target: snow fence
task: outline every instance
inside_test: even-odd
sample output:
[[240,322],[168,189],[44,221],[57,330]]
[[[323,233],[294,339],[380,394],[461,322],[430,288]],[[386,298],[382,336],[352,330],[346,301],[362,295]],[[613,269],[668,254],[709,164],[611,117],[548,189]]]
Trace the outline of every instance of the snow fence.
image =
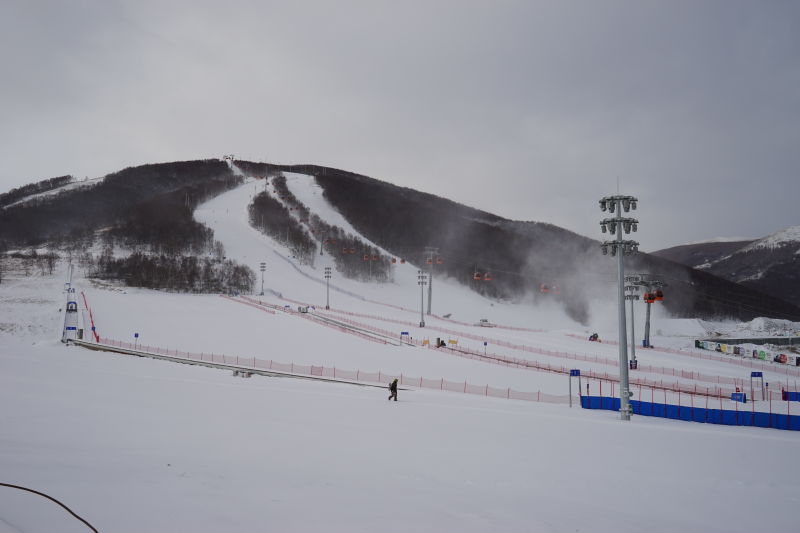
[[[750,410],[728,409],[708,407],[700,407],[651,402],[631,399],[631,406],[635,415],[648,416],[703,423],[738,426],[749,426],[785,430],[800,431],[800,416],[796,415]],[[585,409],[597,409],[619,411],[620,407],[620,399],[611,397],[589,396],[582,396],[580,400],[581,406]]]
[[98,349],[195,363],[241,371],[254,371],[298,377],[309,377],[345,383],[355,383],[388,385],[396,377],[402,386],[424,389],[438,390],[498,398],[557,404],[569,404],[569,395],[546,394],[540,391],[530,392],[492,386],[471,384],[465,381],[452,381],[441,378],[436,379],[375,371],[354,370],[260,359],[255,357],[232,356],[223,354],[190,352],[138,344],[104,338],[98,343],[81,343]]

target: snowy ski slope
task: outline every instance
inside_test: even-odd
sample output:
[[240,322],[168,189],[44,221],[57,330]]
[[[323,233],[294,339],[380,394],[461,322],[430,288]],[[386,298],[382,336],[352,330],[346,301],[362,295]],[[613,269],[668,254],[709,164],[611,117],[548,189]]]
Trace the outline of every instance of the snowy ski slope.
[[[639,417],[622,424],[614,413],[429,390],[401,390],[398,403],[386,401],[387,392],[373,388],[280,378],[237,378],[224,371],[63,346],[59,341],[65,269],[53,276],[7,271],[0,287],[0,481],[28,486],[58,497],[101,531],[485,531],[741,531],[794,529],[798,479],[794,456],[800,441],[796,432],[715,426]],[[285,313],[272,314],[216,295],[184,295],[98,284],[84,279],[79,269],[76,284],[85,294],[101,337],[137,343],[165,348],[427,377],[563,395],[567,393],[567,378],[560,374],[519,369],[459,357],[442,350],[377,343]],[[331,291],[331,316],[398,333],[406,330],[415,340],[443,338],[469,349],[491,353],[616,374],[617,346],[583,340],[590,331],[570,320],[554,305],[540,308],[489,301],[448,280],[434,279],[433,312],[461,323],[425,316],[426,328],[418,327],[420,299],[415,266],[397,265],[394,283],[380,286],[333,277],[332,283],[353,295]],[[280,307],[301,302],[324,308],[323,267],[333,265],[326,251],[311,268],[291,264],[285,248],[248,227],[246,206],[264,182],[251,181],[202,205],[195,214],[224,243],[227,256],[258,270],[258,262],[267,261],[266,296],[256,298]],[[85,531],[77,521],[41,498],[0,488],[0,531]],[[640,364],[739,379],[750,374],[745,368],[666,352],[638,350]],[[327,222],[347,227],[309,176],[287,175],[290,190]],[[700,326],[696,322],[655,316],[656,346],[687,348]],[[509,348],[508,344],[598,358],[593,363]],[[591,329],[610,340],[616,324],[598,319]],[[523,330],[472,326],[481,318]],[[785,379],[778,366],[766,373],[767,380]],[[671,381],[698,385],[698,380],[669,377]]]

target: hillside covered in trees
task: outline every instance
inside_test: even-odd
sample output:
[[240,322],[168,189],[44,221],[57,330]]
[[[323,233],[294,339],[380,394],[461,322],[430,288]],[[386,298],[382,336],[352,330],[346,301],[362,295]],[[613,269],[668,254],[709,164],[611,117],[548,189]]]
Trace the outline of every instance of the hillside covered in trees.
[[93,187],[68,189],[48,195],[31,196],[70,182],[64,177],[17,189],[2,196],[5,205],[0,210],[0,251],[34,249],[41,247],[59,251],[70,259],[78,255],[95,277],[121,280],[132,286],[199,292],[244,291],[252,286],[255,276],[249,269],[225,262],[223,246],[214,240],[213,231],[193,220],[193,212],[198,204],[242,183],[244,179],[232,172],[228,164],[218,160],[203,160],[147,165],[129,168],[109,175]]
[[[312,175],[323,189],[325,197],[364,236],[398,257],[404,257],[420,268],[433,270],[435,276],[446,275],[488,296],[507,299],[553,300],[560,302],[573,318],[585,322],[591,300],[613,297],[616,280],[616,261],[601,254],[599,242],[547,223],[510,220],[442,198],[343,170],[313,165],[275,165],[259,163],[237,162],[246,172],[257,174],[292,172]],[[736,283],[649,254],[641,253],[625,259],[628,271],[656,276],[667,284],[663,305],[676,316],[749,319],[765,316],[795,320],[800,319],[800,308],[789,303]],[[437,254],[426,253],[426,247],[438,248]]]

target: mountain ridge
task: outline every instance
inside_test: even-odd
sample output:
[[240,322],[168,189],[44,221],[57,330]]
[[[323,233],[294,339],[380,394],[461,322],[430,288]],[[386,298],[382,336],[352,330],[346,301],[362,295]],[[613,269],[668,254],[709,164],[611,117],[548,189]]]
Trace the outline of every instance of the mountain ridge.
[[[446,275],[490,298],[557,302],[575,319],[586,324],[591,301],[615,298],[616,262],[601,255],[598,241],[545,222],[514,221],[447,199],[340,169],[309,164],[287,165],[236,161],[243,174],[263,177],[288,171],[313,176],[328,201],[363,237],[402,259],[428,271],[426,247],[437,246],[435,276]],[[70,191],[0,210],[0,241],[7,247],[28,247],[83,238],[88,242],[100,237],[108,243],[142,246],[154,253],[196,253],[213,245],[213,233],[190,219],[197,203],[241,183],[243,178],[222,160],[201,160],[139,166],[112,173],[92,188]],[[747,320],[760,316],[800,320],[800,308],[746,287],[656,256],[642,253],[626,259],[626,271],[659,275],[670,285],[663,306],[676,316],[727,317]],[[539,289],[544,286],[559,285],[559,295]],[[161,242],[165,235],[172,235],[168,249]],[[194,243],[191,250],[182,243]]]
[[654,255],[705,271],[728,280],[747,286],[791,303],[800,302],[800,226],[790,226],[760,239],[723,243],[701,243],[677,246],[653,252]]

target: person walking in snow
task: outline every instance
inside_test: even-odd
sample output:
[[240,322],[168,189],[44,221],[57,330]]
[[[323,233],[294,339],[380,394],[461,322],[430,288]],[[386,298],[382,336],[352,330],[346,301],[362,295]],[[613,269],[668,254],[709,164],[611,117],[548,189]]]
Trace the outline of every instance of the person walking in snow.
[[389,384],[390,395],[387,400],[391,400],[393,397],[395,402],[396,400],[397,402],[397,389],[398,379],[396,378]]

